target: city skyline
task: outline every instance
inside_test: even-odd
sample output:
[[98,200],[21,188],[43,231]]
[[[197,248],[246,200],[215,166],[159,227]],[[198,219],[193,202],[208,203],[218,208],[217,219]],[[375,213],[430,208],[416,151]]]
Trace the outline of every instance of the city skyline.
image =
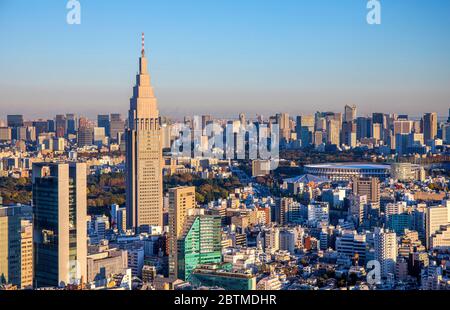
[[[80,25],[67,25],[65,3],[58,5],[45,0],[34,3],[5,0],[1,2],[0,40],[6,44],[0,53],[0,68],[9,74],[0,77],[0,104],[5,114],[25,114],[27,118],[45,117],[65,111],[92,117],[108,109],[125,114],[134,67],[133,60],[139,47],[135,40],[142,31],[146,31],[149,62],[155,75],[154,86],[162,106],[161,114],[176,117],[187,114],[214,114],[220,118],[243,112],[252,117],[256,110],[266,116],[282,110],[293,115],[310,114],[318,110],[340,110],[345,104],[358,105],[359,116],[375,112],[372,107],[387,113],[406,111],[412,116],[419,116],[428,111],[446,115],[449,104],[450,63],[447,56],[450,41],[444,34],[450,23],[445,17],[450,5],[439,1],[423,4],[413,0],[407,4],[384,2],[382,24],[374,26],[366,23],[366,3],[357,4],[351,1],[341,1],[339,5],[330,5],[329,1],[285,1],[283,7],[271,1],[257,7],[254,1],[221,3],[218,8],[204,1],[164,4],[151,1],[134,1],[126,4],[110,3],[106,6],[100,1],[81,2],[82,16]],[[27,92],[19,91],[17,80],[27,87]],[[132,12],[137,14],[136,18],[130,18]]]

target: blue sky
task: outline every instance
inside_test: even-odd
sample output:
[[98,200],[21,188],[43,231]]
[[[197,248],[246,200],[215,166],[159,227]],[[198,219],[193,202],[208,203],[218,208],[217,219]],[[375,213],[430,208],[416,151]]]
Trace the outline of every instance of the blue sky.
[[22,113],[29,117],[46,117],[59,113],[71,112],[92,117],[98,113],[125,112],[128,108],[139,56],[141,31],[146,33],[146,48],[153,82],[162,113],[171,116],[207,113],[219,116],[232,116],[244,111],[251,117],[259,113],[265,115],[283,111],[294,115],[322,110],[342,111],[345,104],[357,104],[359,116],[378,111],[419,115],[425,112],[435,111],[445,116],[450,105],[450,0],[382,0],[382,25],[371,26],[366,23],[366,0],[146,0],[109,1],[105,0],[81,0],[81,25],[67,25],[66,20],[66,0],[0,0],[0,119],[9,113]]

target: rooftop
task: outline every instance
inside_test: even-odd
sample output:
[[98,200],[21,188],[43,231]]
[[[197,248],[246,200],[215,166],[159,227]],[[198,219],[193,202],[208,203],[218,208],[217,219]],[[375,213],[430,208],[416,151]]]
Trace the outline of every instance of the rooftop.
[[390,165],[380,164],[360,163],[324,163],[326,164],[321,164],[307,165],[304,167],[311,168],[330,168],[349,169],[390,169]]

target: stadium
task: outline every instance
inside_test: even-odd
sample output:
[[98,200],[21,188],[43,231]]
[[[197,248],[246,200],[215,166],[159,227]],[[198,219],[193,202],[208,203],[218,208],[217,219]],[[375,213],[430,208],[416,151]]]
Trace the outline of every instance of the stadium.
[[327,178],[333,181],[347,181],[354,177],[377,177],[381,179],[389,178],[391,170],[391,165],[376,164],[358,163],[328,163],[326,164],[321,164],[307,165],[303,168],[305,173],[320,177]]

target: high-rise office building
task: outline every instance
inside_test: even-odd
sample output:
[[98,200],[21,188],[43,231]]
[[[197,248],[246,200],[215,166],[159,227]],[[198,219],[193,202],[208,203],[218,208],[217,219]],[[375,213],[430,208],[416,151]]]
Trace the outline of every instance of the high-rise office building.
[[104,128],[105,134],[105,135],[109,137],[110,135],[110,116],[108,115],[98,115],[97,118],[97,127],[102,128]]
[[344,122],[353,122],[355,119],[356,121],[356,107],[355,105],[351,106],[347,105],[345,107]]
[[362,138],[366,138],[370,137],[371,129],[371,119],[368,117],[359,117],[356,119],[357,129],[357,140],[361,140]]
[[207,215],[203,214],[204,209],[190,209],[187,217],[183,234],[177,242],[177,278],[187,281],[192,281],[191,277],[192,273],[199,265],[208,264],[220,263],[222,259],[221,232],[221,217],[214,215]]
[[377,140],[382,140],[383,136],[382,134],[383,134],[382,124],[376,123],[372,123],[371,133],[371,137]]
[[409,138],[410,135],[408,134],[396,134],[395,137],[395,147],[396,153],[400,156],[402,156],[408,154]]
[[395,120],[393,123],[393,133],[394,135],[401,134],[408,134],[412,132],[413,130],[413,122],[408,120]]
[[450,122],[449,121],[446,125],[445,123],[442,129],[443,131],[443,137],[444,143],[449,144],[450,144]]
[[79,127],[77,134],[77,141],[78,147],[81,147],[90,146],[93,144],[94,134],[94,128],[90,127]]
[[327,121],[325,117],[318,116],[321,114],[316,114],[315,117],[315,132],[320,131],[326,131],[326,125]]
[[106,136],[105,128],[103,127],[97,127],[93,128],[93,141],[95,145],[99,146],[103,145],[103,141],[104,142],[107,135]]
[[21,267],[20,276],[21,281],[20,288],[28,288],[33,286],[33,274],[34,276],[33,267],[34,267],[33,260],[34,255],[33,236],[33,228],[32,221],[28,219],[21,219],[20,241],[20,245],[21,249],[20,254]]
[[176,278],[178,269],[177,262],[178,264],[178,248],[177,243],[183,233],[183,229],[186,223],[189,210],[196,208],[195,191],[195,187],[177,187],[169,190],[169,234],[168,238],[169,246],[169,275]]
[[47,126],[48,132],[53,132],[51,133],[55,132],[56,129],[55,124],[55,120],[51,119],[50,119],[48,120],[47,121]]
[[337,120],[333,119],[329,119],[326,126],[327,128],[327,143],[330,144],[339,146],[340,144],[340,122]]
[[11,129],[12,128],[6,127],[0,127],[0,142],[10,142],[12,138]]
[[80,147],[91,146],[93,143],[94,127],[90,121],[86,118],[81,116],[78,120],[77,141],[78,147]]
[[289,114],[285,113],[281,113],[276,115],[276,119],[279,126],[280,136],[280,137],[285,139],[285,140],[289,141],[290,137],[291,130],[290,123],[290,119]]
[[21,127],[25,124],[24,123],[23,115],[7,115],[7,127],[11,127],[12,128],[17,127]]
[[55,121],[56,131],[56,135],[59,139],[61,137],[65,137],[66,133],[67,125],[66,121],[66,117],[63,115],[56,115]]
[[161,130],[159,112],[156,98],[153,91],[150,80],[150,76],[147,70],[147,58],[145,57],[144,42],[144,37],[143,35],[141,56],[139,62],[139,72],[136,78],[136,85],[133,90],[133,95],[130,101],[130,106],[127,133],[126,136],[126,160],[127,190],[126,194],[127,216],[129,228],[134,228],[139,231],[148,229],[149,226],[162,226],[163,193],[162,174],[162,163]]
[[440,230],[441,226],[447,226],[450,222],[450,213],[448,208],[444,206],[433,206],[426,209],[425,223],[426,237],[425,235],[426,241],[426,245],[427,249],[430,249],[430,239],[436,232]]
[[312,144],[313,142],[313,138],[315,127],[315,116],[313,115],[304,115],[300,116],[297,116],[296,125],[297,140],[301,140],[301,145],[302,147],[306,147]]
[[55,287],[70,284],[76,284],[86,281],[87,233],[87,215],[86,164],[82,163],[71,164],[57,163],[34,163],[33,168],[33,193],[34,259],[34,287]]
[[33,273],[33,242],[32,225],[31,221],[26,218],[22,212],[22,206],[2,207],[0,202],[0,284],[11,284],[23,289],[32,287]]
[[18,131],[20,127],[23,127],[24,123],[23,115],[7,115],[7,127],[10,127],[11,129],[11,133],[12,139],[18,139]]
[[354,194],[360,196],[367,196],[367,202],[372,204],[375,208],[380,206],[380,182],[378,178],[354,178],[352,181],[352,189]]
[[356,122],[352,121],[350,122],[344,122],[342,126],[342,137],[341,139],[342,143],[346,145],[351,147],[355,147],[356,146],[357,138],[357,126]]
[[74,114],[66,114],[67,126],[67,134],[71,134],[72,135],[76,134],[77,129],[76,122],[76,118]]
[[111,139],[116,142],[119,140],[119,135],[123,133],[125,129],[125,123],[120,114],[111,114],[110,117],[110,130],[109,134]]
[[46,133],[49,131],[48,128],[48,122],[44,120],[38,120],[33,122],[33,127],[37,128],[36,129],[36,134],[37,138],[40,134],[44,133]]
[[437,133],[438,124],[437,119],[437,113],[426,113],[423,118],[423,130],[425,143],[428,143],[429,140],[433,140],[436,137]]
[[382,113],[373,113],[372,115],[372,119],[373,123],[383,124],[382,125],[384,126],[386,122],[385,117],[386,116]]

